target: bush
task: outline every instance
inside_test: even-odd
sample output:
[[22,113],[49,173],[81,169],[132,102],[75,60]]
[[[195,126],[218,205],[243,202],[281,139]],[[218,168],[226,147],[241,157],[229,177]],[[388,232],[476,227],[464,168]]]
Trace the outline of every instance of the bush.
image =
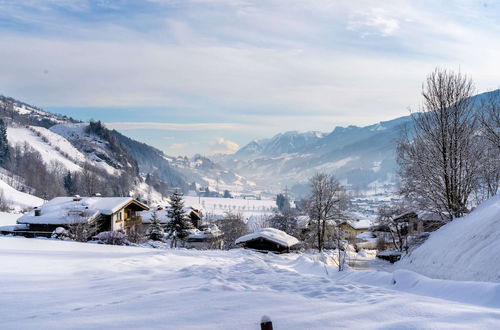
[[51,238],[55,239],[59,239],[63,240],[71,238],[70,237],[70,231],[66,229],[63,227],[58,227],[52,232],[51,237]]
[[116,231],[105,231],[107,232],[102,232],[95,236],[94,237],[100,244],[119,245],[129,245],[130,243],[127,238],[127,235],[122,232]]

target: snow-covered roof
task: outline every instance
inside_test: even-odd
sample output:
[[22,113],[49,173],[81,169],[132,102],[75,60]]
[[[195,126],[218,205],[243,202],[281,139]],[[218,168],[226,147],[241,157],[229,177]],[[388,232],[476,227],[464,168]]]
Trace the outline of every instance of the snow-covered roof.
[[250,234],[248,234],[238,238],[234,243],[239,244],[249,241],[261,238],[263,238],[286,247],[290,247],[295,245],[299,243],[298,239],[294,237],[289,235],[283,231],[273,228],[264,228]]
[[[169,207],[168,206],[160,209],[154,208],[146,211],[142,211],[138,214],[140,214],[142,218],[142,223],[147,224],[151,223],[151,219],[152,215],[156,209],[156,214],[159,219],[160,219],[160,223],[164,224],[170,222],[171,220],[168,216],[168,211]],[[202,214],[202,209],[198,206],[200,205],[195,205],[193,206],[186,206],[182,209],[185,211],[186,215],[190,215],[190,212],[194,212],[199,215],[201,215],[194,210],[199,210]]]
[[[165,224],[171,221],[171,220],[168,216],[168,214],[167,209],[162,209],[160,210],[156,210],[156,214],[160,221],[160,223]],[[142,223],[145,224],[150,224],[152,216],[155,211],[154,209],[151,209],[147,211],[142,211],[139,213],[142,218]]]
[[363,220],[357,220],[347,221],[347,224],[351,226],[353,228],[358,230],[361,229],[369,229],[373,224],[371,220],[365,219],[361,219]]
[[135,200],[130,197],[81,197],[78,201],[71,197],[56,197],[39,207],[40,212],[40,216],[35,216],[35,210],[24,215],[17,220],[18,223],[35,224],[69,224],[77,222],[83,222],[91,220],[101,214],[107,215],[111,215]]
[[418,217],[420,221],[430,221],[445,222],[449,221],[449,216],[445,213],[431,212],[425,211],[416,212]]
[[362,241],[370,242],[378,240],[377,239],[377,238],[372,232],[366,231],[368,232],[363,232],[357,235],[356,238]]

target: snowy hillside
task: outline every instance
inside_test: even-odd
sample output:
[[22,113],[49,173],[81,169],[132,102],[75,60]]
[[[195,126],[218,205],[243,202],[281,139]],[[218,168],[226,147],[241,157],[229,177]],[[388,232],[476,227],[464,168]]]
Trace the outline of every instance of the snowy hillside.
[[398,267],[412,270],[430,277],[437,278],[460,280],[470,280],[500,282],[500,194],[483,203],[467,216],[455,220],[431,234],[429,239],[423,244],[417,248],[407,257],[398,262]]
[[[240,249],[229,251],[164,250],[67,242],[61,241],[0,237],[0,311],[1,327],[7,329],[136,329],[258,329],[262,315],[269,315],[276,329],[330,329],[334,328],[369,329],[497,329],[500,318],[498,285],[491,283],[456,282],[431,280],[407,271],[393,274],[378,272],[335,271],[335,266],[323,263],[314,255],[291,254],[283,255],[264,254]],[[438,288],[449,287],[456,293],[462,288],[460,296]],[[476,297],[471,289],[481,293]]]
[[106,142],[94,135],[89,134],[85,132],[86,127],[88,127],[88,123],[77,123],[75,124],[61,124],[55,125],[50,128],[50,131],[63,137],[69,141],[80,150],[86,153],[87,158],[92,162],[110,174],[117,175],[120,173],[117,169],[120,165],[113,161],[113,155],[110,153],[109,148]]
[[61,136],[55,134],[49,130],[42,127],[29,126],[27,127],[8,127],[7,132],[7,136],[9,143],[11,146],[28,144],[29,145],[41,154],[43,161],[49,166],[52,161],[56,161],[62,164],[68,171],[80,171],[82,168],[78,165],[85,160],[85,156],[75,148],[65,139]]
[[3,199],[9,207],[13,208],[19,211],[25,209],[30,209],[36,206],[42,205],[44,201],[40,198],[17,190],[2,180],[0,178],[0,191],[3,195]]

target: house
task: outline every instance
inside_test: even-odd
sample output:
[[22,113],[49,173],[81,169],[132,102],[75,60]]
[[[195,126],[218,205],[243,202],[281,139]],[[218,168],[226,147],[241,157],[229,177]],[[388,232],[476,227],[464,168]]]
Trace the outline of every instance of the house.
[[369,231],[372,226],[373,225],[371,221],[367,219],[362,219],[364,220],[351,220],[345,221],[340,225],[342,229],[344,232],[344,238],[347,239],[353,239],[358,235],[364,232]]
[[259,251],[268,251],[280,253],[290,252],[291,249],[298,247],[299,241],[298,239],[280,230],[273,228],[263,228],[253,233],[240,237],[235,241],[236,245],[246,248],[253,249]]
[[130,197],[102,197],[98,196],[88,197],[81,197],[77,195],[73,197],[56,197],[41,206],[22,216],[17,221],[18,224],[23,225],[22,230],[16,230],[17,234],[21,234],[25,233],[32,236],[43,236],[50,237],[52,232],[58,227],[68,228],[74,224],[88,223],[96,226],[98,232],[123,230],[127,232],[134,226],[141,224],[142,220],[137,211],[149,210],[147,206]]
[[[146,211],[142,211],[138,214],[141,216],[142,220],[141,225],[142,223],[143,230],[147,230],[147,228],[150,224],[153,213],[156,213],[156,215],[159,219],[161,224],[165,225],[172,220],[168,217],[168,207],[156,206],[158,207]],[[202,227],[203,211],[200,206],[195,205],[191,206],[184,207],[184,211],[187,215],[190,221],[194,228],[198,228]]]
[[451,220],[448,215],[443,213],[432,212],[426,211],[420,211],[416,212],[412,211],[411,212],[407,212],[394,217],[393,221],[397,223],[404,222],[408,224],[408,233],[411,235],[418,235],[424,233],[428,233],[436,230]]
[[186,241],[186,248],[207,249],[223,249],[223,234],[216,224],[212,224],[210,225],[203,225],[199,228],[190,229]]

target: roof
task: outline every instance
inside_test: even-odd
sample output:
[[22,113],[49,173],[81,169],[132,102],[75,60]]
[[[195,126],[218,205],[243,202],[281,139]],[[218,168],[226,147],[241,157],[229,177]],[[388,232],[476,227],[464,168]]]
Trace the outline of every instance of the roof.
[[273,228],[264,228],[255,232],[238,238],[235,242],[237,244],[245,243],[246,242],[261,238],[265,239],[286,247],[290,247],[295,245],[299,243],[298,239],[288,234],[283,231]]
[[365,219],[361,219],[363,220],[356,220],[344,222],[350,226],[354,229],[358,230],[363,229],[368,229],[373,226],[373,224],[371,220]]
[[146,210],[146,206],[130,197],[82,197],[76,202],[73,197],[56,197],[44,204],[38,208],[41,212],[41,216],[35,216],[34,210],[24,215],[17,220],[17,223],[34,224],[69,224],[77,222],[83,222],[91,220],[102,214],[107,215],[112,215],[129,204],[133,203]]
[[417,212],[418,218],[419,220],[424,221],[446,222],[450,220],[449,216],[445,213],[431,212],[423,211],[419,211],[421,212]]
[[[160,221],[160,223],[165,224],[171,221],[170,217],[168,215],[168,211],[169,207],[168,206],[159,210],[155,208],[152,208],[146,211],[143,211],[139,213],[142,217],[142,223],[147,224],[151,223],[152,214],[156,211],[156,214]],[[195,211],[194,207],[190,206],[187,206],[182,209],[184,210],[186,215],[188,216],[192,213],[196,215],[200,220],[201,218],[201,214],[200,213]]]

